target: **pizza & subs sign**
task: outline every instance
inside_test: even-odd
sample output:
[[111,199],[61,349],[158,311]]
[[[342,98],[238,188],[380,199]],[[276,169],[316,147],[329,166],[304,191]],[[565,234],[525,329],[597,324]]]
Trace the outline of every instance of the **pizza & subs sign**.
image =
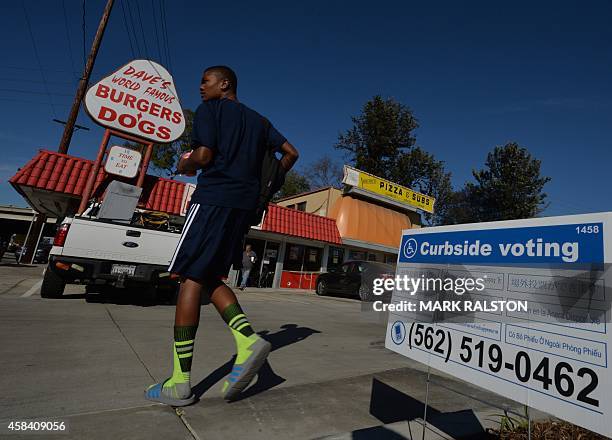
[[185,128],[185,120],[172,77],[164,67],[150,60],[134,60],[122,67],[112,74],[104,78],[89,89],[85,97],[85,104],[87,112],[97,123],[107,128],[113,129],[136,136],[155,143],[169,143],[180,137]]

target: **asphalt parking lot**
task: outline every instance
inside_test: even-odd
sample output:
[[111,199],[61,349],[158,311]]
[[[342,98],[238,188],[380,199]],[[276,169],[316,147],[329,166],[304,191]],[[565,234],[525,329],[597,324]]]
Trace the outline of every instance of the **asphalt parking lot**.
[[[180,410],[150,403],[143,398],[144,387],[171,374],[171,348],[174,306],[160,304],[149,306],[140,303],[138,292],[125,291],[87,303],[82,286],[69,286],[63,299],[40,299],[39,290],[43,266],[15,266],[9,257],[0,266],[0,386],[4,394],[0,402],[1,438],[31,438],[30,434],[9,433],[6,428],[10,421],[37,420],[65,421],[67,431],[49,438],[210,439],[236,437],[256,439],[369,438],[420,438],[426,389],[426,367],[384,349],[386,316],[362,310],[362,303],[349,298],[319,297],[307,292],[245,290],[238,296],[255,329],[273,344],[273,351],[258,377],[238,401],[227,403],[219,396],[222,379],[231,369],[234,344],[230,333],[212,307],[204,305],[193,360],[192,382],[201,401]],[[427,439],[471,437],[493,423],[491,417],[503,408],[519,409],[516,404],[433,370],[430,385]]]

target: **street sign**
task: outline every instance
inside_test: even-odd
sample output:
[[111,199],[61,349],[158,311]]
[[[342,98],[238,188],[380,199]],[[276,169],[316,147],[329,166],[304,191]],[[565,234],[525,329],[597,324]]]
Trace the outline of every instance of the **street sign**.
[[[385,347],[391,350],[486,389],[607,436],[612,436],[612,400],[608,394],[612,387],[612,366],[609,361],[609,348],[612,343],[610,323],[612,272],[612,212],[581,215],[405,230],[401,241],[396,279],[404,277],[419,282],[420,290],[408,293],[395,285],[389,315]],[[467,279],[479,280],[484,288],[472,293],[445,290],[438,285],[431,290],[421,288],[433,279],[461,281],[464,287]],[[526,303],[526,308],[488,308],[494,303],[504,303],[519,302]],[[445,303],[459,298],[456,310]],[[473,303],[482,304],[476,310]]]
[[185,128],[185,121],[172,76],[164,67],[150,60],[133,60],[110,75],[104,78],[89,89],[85,97],[85,104],[87,112],[97,123],[107,128],[114,129],[156,143],[169,143],[180,137]]
[[346,184],[400,203],[409,206],[420,209],[429,213],[433,213],[435,198],[417,192],[410,189],[387,180],[345,165],[344,168],[344,175],[342,183]]
[[130,178],[135,177],[138,171],[141,160],[141,155],[138,151],[128,148],[120,146],[112,146],[109,151],[107,159],[104,168],[107,173]]

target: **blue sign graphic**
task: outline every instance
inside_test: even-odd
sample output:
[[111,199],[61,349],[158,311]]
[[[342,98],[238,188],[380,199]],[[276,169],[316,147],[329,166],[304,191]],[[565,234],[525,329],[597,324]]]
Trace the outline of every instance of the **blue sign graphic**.
[[536,264],[540,263],[555,264],[600,264],[604,262],[603,223],[582,223],[574,224],[478,230],[414,234],[405,234],[401,240],[399,262],[450,264],[498,264],[502,263],[513,264]]
[[397,321],[392,325],[391,332],[391,338],[396,345],[400,345],[405,339],[406,334],[406,330],[403,322],[399,321]]

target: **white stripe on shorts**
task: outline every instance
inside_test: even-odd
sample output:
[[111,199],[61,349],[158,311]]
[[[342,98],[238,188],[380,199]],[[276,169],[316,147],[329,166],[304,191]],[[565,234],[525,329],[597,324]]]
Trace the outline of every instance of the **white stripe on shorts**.
[[185,238],[192,223],[196,216],[200,206],[200,204],[195,203],[190,207],[190,211],[188,214],[186,222],[176,249],[173,256],[168,269],[169,273],[171,271],[184,239]]

